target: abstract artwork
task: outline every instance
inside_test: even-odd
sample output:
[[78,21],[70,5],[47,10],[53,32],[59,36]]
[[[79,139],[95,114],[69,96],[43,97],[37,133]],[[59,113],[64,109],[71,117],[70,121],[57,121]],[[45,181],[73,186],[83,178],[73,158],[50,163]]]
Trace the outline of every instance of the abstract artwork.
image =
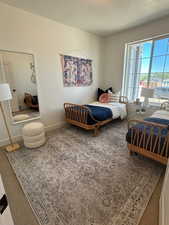
[[88,59],[84,59],[82,58],[65,55],[61,55],[61,59],[63,74],[63,82],[65,87],[74,87],[87,86],[91,85],[92,81],[92,60]]

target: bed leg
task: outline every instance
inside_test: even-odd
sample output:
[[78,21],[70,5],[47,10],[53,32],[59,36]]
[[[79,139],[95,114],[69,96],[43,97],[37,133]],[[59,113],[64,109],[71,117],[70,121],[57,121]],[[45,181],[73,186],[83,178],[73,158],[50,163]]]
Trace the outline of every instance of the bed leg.
[[99,131],[99,127],[96,127],[94,130],[94,137],[98,136]]
[[129,151],[129,155],[132,156],[133,154],[133,153],[130,149]]

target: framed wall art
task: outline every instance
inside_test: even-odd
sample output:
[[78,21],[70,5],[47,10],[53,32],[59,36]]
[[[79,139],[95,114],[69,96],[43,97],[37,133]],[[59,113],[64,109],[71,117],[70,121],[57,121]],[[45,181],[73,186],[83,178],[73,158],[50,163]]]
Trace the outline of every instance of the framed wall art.
[[91,59],[87,59],[76,57],[65,55],[60,55],[61,59],[62,68],[63,76],[63,82],[65,87],[76,87],[87,86],[91,85],[93,81],[92,66],[92,61]]

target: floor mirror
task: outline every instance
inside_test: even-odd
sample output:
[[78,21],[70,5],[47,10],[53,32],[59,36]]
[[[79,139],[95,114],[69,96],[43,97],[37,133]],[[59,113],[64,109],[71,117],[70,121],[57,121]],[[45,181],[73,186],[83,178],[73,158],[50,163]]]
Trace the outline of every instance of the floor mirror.
[[0,83],[8,83],[10,87],[12,95],[12,99],[10,103],[11,118],[13,123],[20,123],[25,121],[32,120],[40,118],[38,96],[37,83],[35,65],[34,54],[25,53],[10,51],[0,50]]

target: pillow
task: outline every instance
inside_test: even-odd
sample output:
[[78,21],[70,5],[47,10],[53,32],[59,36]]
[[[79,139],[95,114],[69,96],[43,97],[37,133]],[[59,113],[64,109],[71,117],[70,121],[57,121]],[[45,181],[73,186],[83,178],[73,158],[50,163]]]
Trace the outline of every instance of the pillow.
[[38,101],[38,96],[32,96],[32,104],[34,105],[38,105],[39,104]]
[[102,93],[104,94],[100,95],[99,100],[99,102],[104,103],[108,103],[109,101],[109,94],[107,93]]
[[108,96],[109,94],[108,101],[111,102],[119,102],[120,98],[120,93],[119,92],[115,93],[109,92]]
[[114,92],[113,91],[112,87],[109,88],[105,90],[104,90],[100,88],[98,88],[97,100],[99,100],[99,98],[102,94],[107,93],[110,91],[110,92]]

